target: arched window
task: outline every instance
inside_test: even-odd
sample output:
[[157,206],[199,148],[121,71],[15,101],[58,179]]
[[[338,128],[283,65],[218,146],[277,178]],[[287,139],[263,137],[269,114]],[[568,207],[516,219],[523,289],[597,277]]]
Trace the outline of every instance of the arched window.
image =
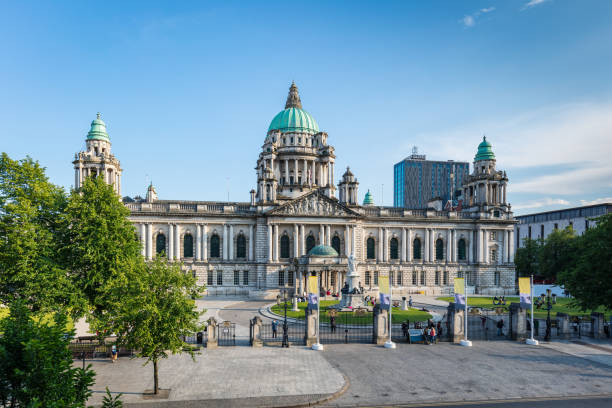
[[461,260],[465,260],[466,258],[466,243],[465,239],[461,238],[458,242],[458,259]]
[[415,238],[413,242],[413,259],[418,260],[422,259],[421,246],[421,241],[419,238]]
[[186,258],[192,258],[193,256],[193,238],[191,234],[185,234],[184,236],[183,249],[183,257]]
[[315,247],[315,238],[311,235],[309,235],[306,239],[306,251],[307,255],[309,253],[311,249]]
[[397,259],[399,258],[398,253],[398,248],[399,244],[398,243],[398,239],[394,237],[395,238],[391,238],[390,243],[390,258],[393,259]]
[[367,259],[375,259],[375,242],[373,238],[371,237],[367,239]]
[[213,258],[219,258],[220,256],[220,240],[219,235],[215,233],[211,236],[210,243],[210,257]]
[[166,239],[165,235],[161,233],[157,235],[156,240],[156,254],[161,254],[165,252],[166,250]]
[[288,236],[287,235],[283,235],[280,239],[280,257],[285,259],[290,257],[290,240]]
[[439,237],[436,241],[435,245],[436,255],[436,260],[443,260],[444,258],[444,247],[443,240],[440,238]]
[[341,252],[340,247],[341,249],[341,242],[339,237],[338,236],[334,236],[331,240],[331,246],[335,249],[338,254],[342,253]]
[[236,256],[238,258],[246,258],[246,239],[244,235],[243,234],[239,234],[236,240],[236,245],[237,249]]

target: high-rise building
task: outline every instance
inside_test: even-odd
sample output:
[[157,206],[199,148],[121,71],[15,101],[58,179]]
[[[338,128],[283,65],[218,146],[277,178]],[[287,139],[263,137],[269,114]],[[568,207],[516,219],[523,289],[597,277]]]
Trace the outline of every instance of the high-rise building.
[[394,166],[394,206],[412,209],[420,209],[427,208],[428,201],[437,198],[447,201],[455,198],[452,193],[461,189],[469,173],[469,162],[439,161],[426,160],[426,155],[419,155],[416,146],[411,155]]

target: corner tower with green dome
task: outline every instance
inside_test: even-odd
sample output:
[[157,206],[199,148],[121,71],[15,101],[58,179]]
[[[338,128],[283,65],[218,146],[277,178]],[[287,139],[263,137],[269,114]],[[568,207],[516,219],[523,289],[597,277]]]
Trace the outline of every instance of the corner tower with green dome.
[[320,131],[317,122],[311,114],[304,110],[296,84],[292,81],[284,109],[275,115],[270,123],[257,163],[257,186],[256,201],[260,203],[274,203],[280,201],[295,199],[316,189],[321,189],[325,195],[331,198],[335,196],[334,167],[335,159],[334,148],[327,143],[327,133]]
[[496,161],[492,146],[484,135],[482,141],[478,146],[473,165],[474,165],[473,173],[468,178],[463,188],[464,206],[473,211],[484,213],[493,218],[498,218],[510,215],[510,206],[506,200],[506,192],[508,180],[505,171],[496,171]]
[[75,180],[74,189],[80,189],[86,177],[103,177],[106,183],[114,186],[114,189],[117,194],[121,194],[121,169],[119,160],[112,154],[111,147],[112,147],[105,123],[101,118],[101,114],[97,113],[96,118],[91,122],[90,129],[86,136],[86,150],[76,153],[73,163],[75,171]]

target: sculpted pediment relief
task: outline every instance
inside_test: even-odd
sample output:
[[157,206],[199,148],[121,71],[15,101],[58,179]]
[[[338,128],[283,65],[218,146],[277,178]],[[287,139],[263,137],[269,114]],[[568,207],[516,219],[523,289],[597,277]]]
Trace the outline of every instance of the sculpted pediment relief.
[[329,198],[317,192],[299,198],[284,205],[270,212],[271,215],[307,216],[326,216],[353,217],[360,215]]

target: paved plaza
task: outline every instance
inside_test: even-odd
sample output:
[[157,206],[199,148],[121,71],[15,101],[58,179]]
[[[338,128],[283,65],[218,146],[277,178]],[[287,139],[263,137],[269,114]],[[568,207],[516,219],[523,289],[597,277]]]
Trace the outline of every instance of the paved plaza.
[[[327,345],[322,353],[299,347],[285,349],[274,347],[248,348],[248,321],[270,302],[242,301],[230,298],[207,298],[198,301],[198,307],[208,310],[204,318],[211,316],[236,323],[237,346],[203,350],[194,362],[186,355],[172,356],[160,363],[160,387],[171,390],[167,400],[145,401],[141,393],[152,388],[152,366],[142,366],[143,360],[122,358],[115,365],[104,359],[93,362],[97,383],[90,404],[100,404],[106,385],[114,392],[122,392],[129,407],[143,402],[145,407],[183,407],[302,406],[318,402],[325,407],[363,406],[441,403],[448,401],[486,401],[528,398],[607,395],[612,389],[612,345],[609,341],[557,342],[534,346],[509,341],[475,342],[471,349],[448,343],[428,346],[400,344],[394,351],[367,344]],[[592,406],[604,406],[606,399],[598,399]],[[549,406],[541,401],[532,406]]]

